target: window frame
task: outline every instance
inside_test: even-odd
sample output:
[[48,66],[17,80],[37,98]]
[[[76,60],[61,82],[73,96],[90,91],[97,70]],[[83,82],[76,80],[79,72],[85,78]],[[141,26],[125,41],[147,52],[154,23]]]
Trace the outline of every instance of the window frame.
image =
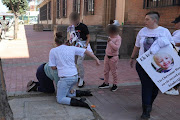
[[80,14],[81,4],[81,0],[73,0],[73,11],[78,12],[76,13]]
[[94,15],[95,7],[95,0],[84,0],[84,15]]
[[40,21],[47,20],[48,19],[47,16],[48,18],[47,11],[47,4],[43,5],[40,9]]
[[60,15],[61,11],[61,7],[60,4],[61,0],[57,0],[57,5],[56,9],[57,15],[56,16],[58,19],[61,18],[61,13]]
[[169,1],[165,0],[143,0],[143,9],[156,8],[162,7],[175,6],[180,6],[180,0],[167,0]]
[[48,4],[48,20],[51,20],[51,1],[49,1]]

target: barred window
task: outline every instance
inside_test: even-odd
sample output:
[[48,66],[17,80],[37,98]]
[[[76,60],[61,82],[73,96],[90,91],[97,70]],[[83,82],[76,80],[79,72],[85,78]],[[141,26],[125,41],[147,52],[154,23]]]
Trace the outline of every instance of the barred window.
[[48,20],[51,20],[51,0],[48,4]]
[[84,5],[85,3],[84,8],[84,14],[87,15],[94,15],[94,0],[85,0]]
[[67,17],[67,0],[62,0],[62,17]]
[[180,5],[180,0],[144,0],[144,3],[143,8],[146,9],[151,8],[162,7],[173,6]]
[[40,20],[47,20],[47,4],[44,5],[44,6],[40,8]]
[[57,0],[57,18],[60,18],[60,0]]
[[74,0],[73,3],[73,11],[74,11],[80,14],[80,3],[81,5],[80,0]]

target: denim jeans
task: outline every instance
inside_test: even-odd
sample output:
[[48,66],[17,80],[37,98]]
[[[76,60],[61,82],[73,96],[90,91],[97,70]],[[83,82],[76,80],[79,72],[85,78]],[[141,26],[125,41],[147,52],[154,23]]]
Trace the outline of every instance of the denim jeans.
[[144,70],[139,63],[136,63],[136,69],[140,79],[142,87],[142,104],[147,105],[152,105],[158,94],[159,89],[158,88],[148,75]]
[[78,82],[78,75],[74,75],[76,76],[64,77],[60,78],[59,82],[58,80],[57,91],[57,97],[56,95],[57,99],[57,102],[61,104],[65,104],[70,105],[71,97],[75,97],[76,96],[76,92],[72,93],[70,93],[70,92],[75,84]]

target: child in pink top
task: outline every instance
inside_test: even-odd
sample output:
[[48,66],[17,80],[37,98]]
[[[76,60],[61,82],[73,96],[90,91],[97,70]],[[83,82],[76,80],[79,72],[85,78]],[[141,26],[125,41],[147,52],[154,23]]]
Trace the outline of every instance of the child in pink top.
[[110,70],[112,72],[113,80],[113,85],[111,89],[111,91],[116,91],[118,89],[117,86],[117,66],[119,58],[118,56],[119,54],[119,50],[121,43],[121,37],[119,35],[119,28],[117,26],[113,25],[109,25],[107,28],[107,33],[109,34],[109,38],[107,44],[106,50],[106,54],[104,60],[104,78],[105,82],[101,85],[100,84],[99,88],[109,88],[109,74]]

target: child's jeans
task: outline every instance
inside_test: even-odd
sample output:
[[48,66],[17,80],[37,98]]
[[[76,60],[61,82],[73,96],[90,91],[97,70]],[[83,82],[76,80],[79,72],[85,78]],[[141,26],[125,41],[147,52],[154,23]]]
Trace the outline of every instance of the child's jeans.
[[113,80],[113,84],[117,84],[117,66],[119,58],[118,56],[115,56],[109,59],[107,55],[105,55],[104,62],[104,79],[106,84],[109,83],[109,72],[111,71],[112,72]]
[[65,104],[70,105],[71,97],[75,97],[76,96],[76,92],[72,93],[70,93],[70,92],[75,84],[78,82],[78,75],[74,75],[76,76],[65,77],[61,77],[59,81],[58,80],[57,91],[57,97],[56,95],[57,99],[57,102],[61,104]]

